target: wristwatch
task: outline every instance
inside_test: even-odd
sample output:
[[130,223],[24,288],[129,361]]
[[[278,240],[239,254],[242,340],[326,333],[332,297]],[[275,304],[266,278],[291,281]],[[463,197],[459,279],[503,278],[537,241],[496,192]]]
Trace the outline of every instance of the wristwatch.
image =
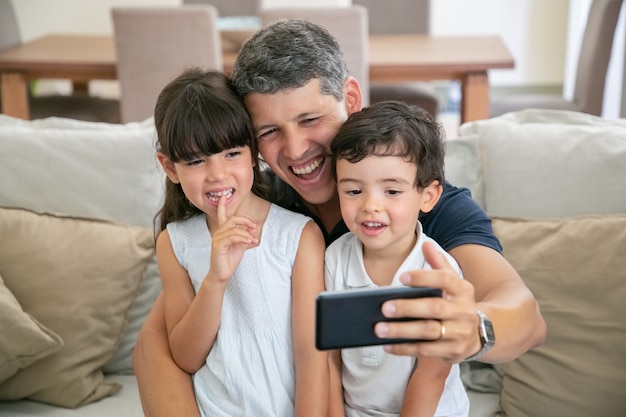
[[493,347],[495,343],[495,334],[491,320],[482,312],[479,310],[477,310],[477,314],[479,318],[479,324],[478,328],[479,336],[481,343],[481,349],[476,353],[466,358],[463,362],[474,361],[481,357]]

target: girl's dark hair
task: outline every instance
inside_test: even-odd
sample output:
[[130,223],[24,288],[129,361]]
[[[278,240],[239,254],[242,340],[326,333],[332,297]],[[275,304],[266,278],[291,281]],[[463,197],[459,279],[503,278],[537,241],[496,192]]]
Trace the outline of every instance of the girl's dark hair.
[[[173,162],[190,161],[202,155],[212,155],[232,148],[246,146],[250,148],[254,165],[254,178],[252,192],[262,197],[267,196],[267,188],[259,169],[258,154],[253,126],[242,99],[226,75],[220,72],[212,70],[205,71],[199,68],[191,68],[186,70],[164,87],[158,97],[154,113],[157,138],[156,149]],[[163,205],[155,218],[160,226],[159,230],[164,230],[168,223],[188,218],[202,211],[192,205],[184,195],[181,185],[174,183],[167,178],[165,186],[165,196]]]
[[442,186],[445,180],[444,171],[445,148],[443,128],[428,112],[420,107],[395,101],[377,102],[357,113],[353,113],[343,125],[334,139],[330,147],[333,175],[336,181],[336,162],[340,159],[344,159],[352,163],[356,163],[369,156],[397,156],[417,165],[417,173],[414,185],[420,190],[426,187],[436,179]]

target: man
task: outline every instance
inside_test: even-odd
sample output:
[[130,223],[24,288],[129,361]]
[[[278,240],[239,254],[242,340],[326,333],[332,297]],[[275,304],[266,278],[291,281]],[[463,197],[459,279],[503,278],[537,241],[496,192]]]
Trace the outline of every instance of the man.
[[[348,230],[341,219],[338,197],[327,154],[330,143],[348,115],[361,110],[361,92],[357,80],[350,76],[340,49],[335,39],[324,28],[299,20],[277,22],[259,31],[242,47],[233,70],[233,81],[243,97],[254,123],[261,155],[274,175],[275,200],[281,205],[313,217],[323,230],[328,244]],[[376,331],[379,337],[425,339],[429,342],[390,345],[385,349],[394,354],[442,358],[455,363],[468,359],[492,363],[505,362],[544,342],[546,327],[535,299],[516,272],[500,253],[501,247],[492,230],[490,220],[471,198],[469,192],[446,183],[441,199],[430,213],[419,216],[425,231],[456,259],[465,276],[461,281],[443,257],[431,251],[424,254],[433,270],[408,272],[402,279],[406,285],[440,287],[445,295],[440,299],[394,300],[383,304],[383,313],[389,317],[410,317],[424,320],[377,324]],[[161,296],[143,326],[133,358],[144,410],[147,416],[198,416],[189,376],[176,367],[169,352]]]

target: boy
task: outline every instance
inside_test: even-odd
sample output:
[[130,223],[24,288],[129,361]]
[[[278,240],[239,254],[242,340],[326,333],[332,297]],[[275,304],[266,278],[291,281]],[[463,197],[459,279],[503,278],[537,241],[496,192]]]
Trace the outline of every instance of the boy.
[[[350,231],[339,238],[327,248],[325,260],[326,289],[330,291],[403,285],[399,278],[404,271],[430,268],[422,253],[423,246],[431,246],[443,254],[460,276],[460,270],[455,261],[433,240],[424,234],[415,212],[430,212],[441,196],[444,180],[444,160],[445,148],[440,127],[424,109],[398,102],[391,101],[377,103],[349,117],[331,144],[332,167],[337,186],[342,217]],[[460,377],[459,367],[437,358],[417,358],[387,354],[381,345],[331,351],[331,404],[333,415],[343,415],[342,403],[347,417],[385,416],[468,416],[469,402]]]

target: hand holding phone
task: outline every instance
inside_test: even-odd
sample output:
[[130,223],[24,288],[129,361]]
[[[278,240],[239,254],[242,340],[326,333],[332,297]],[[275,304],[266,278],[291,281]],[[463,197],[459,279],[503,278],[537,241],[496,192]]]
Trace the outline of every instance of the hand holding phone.
[[405,298],[442,297],[442,290],[437,288],[400,286],[396,287],[388,287],[350,290],[331,292],[323,292],[318,295],[316,302],[316,349],[325,350],[416,341],[411,339],[385,339],[377,337],[374,331],[375,323],[382,321],[398,321],[419,320],[415,318],[397,318],[391,319],[384,316],[381,311],[382,304],[387,300]]

